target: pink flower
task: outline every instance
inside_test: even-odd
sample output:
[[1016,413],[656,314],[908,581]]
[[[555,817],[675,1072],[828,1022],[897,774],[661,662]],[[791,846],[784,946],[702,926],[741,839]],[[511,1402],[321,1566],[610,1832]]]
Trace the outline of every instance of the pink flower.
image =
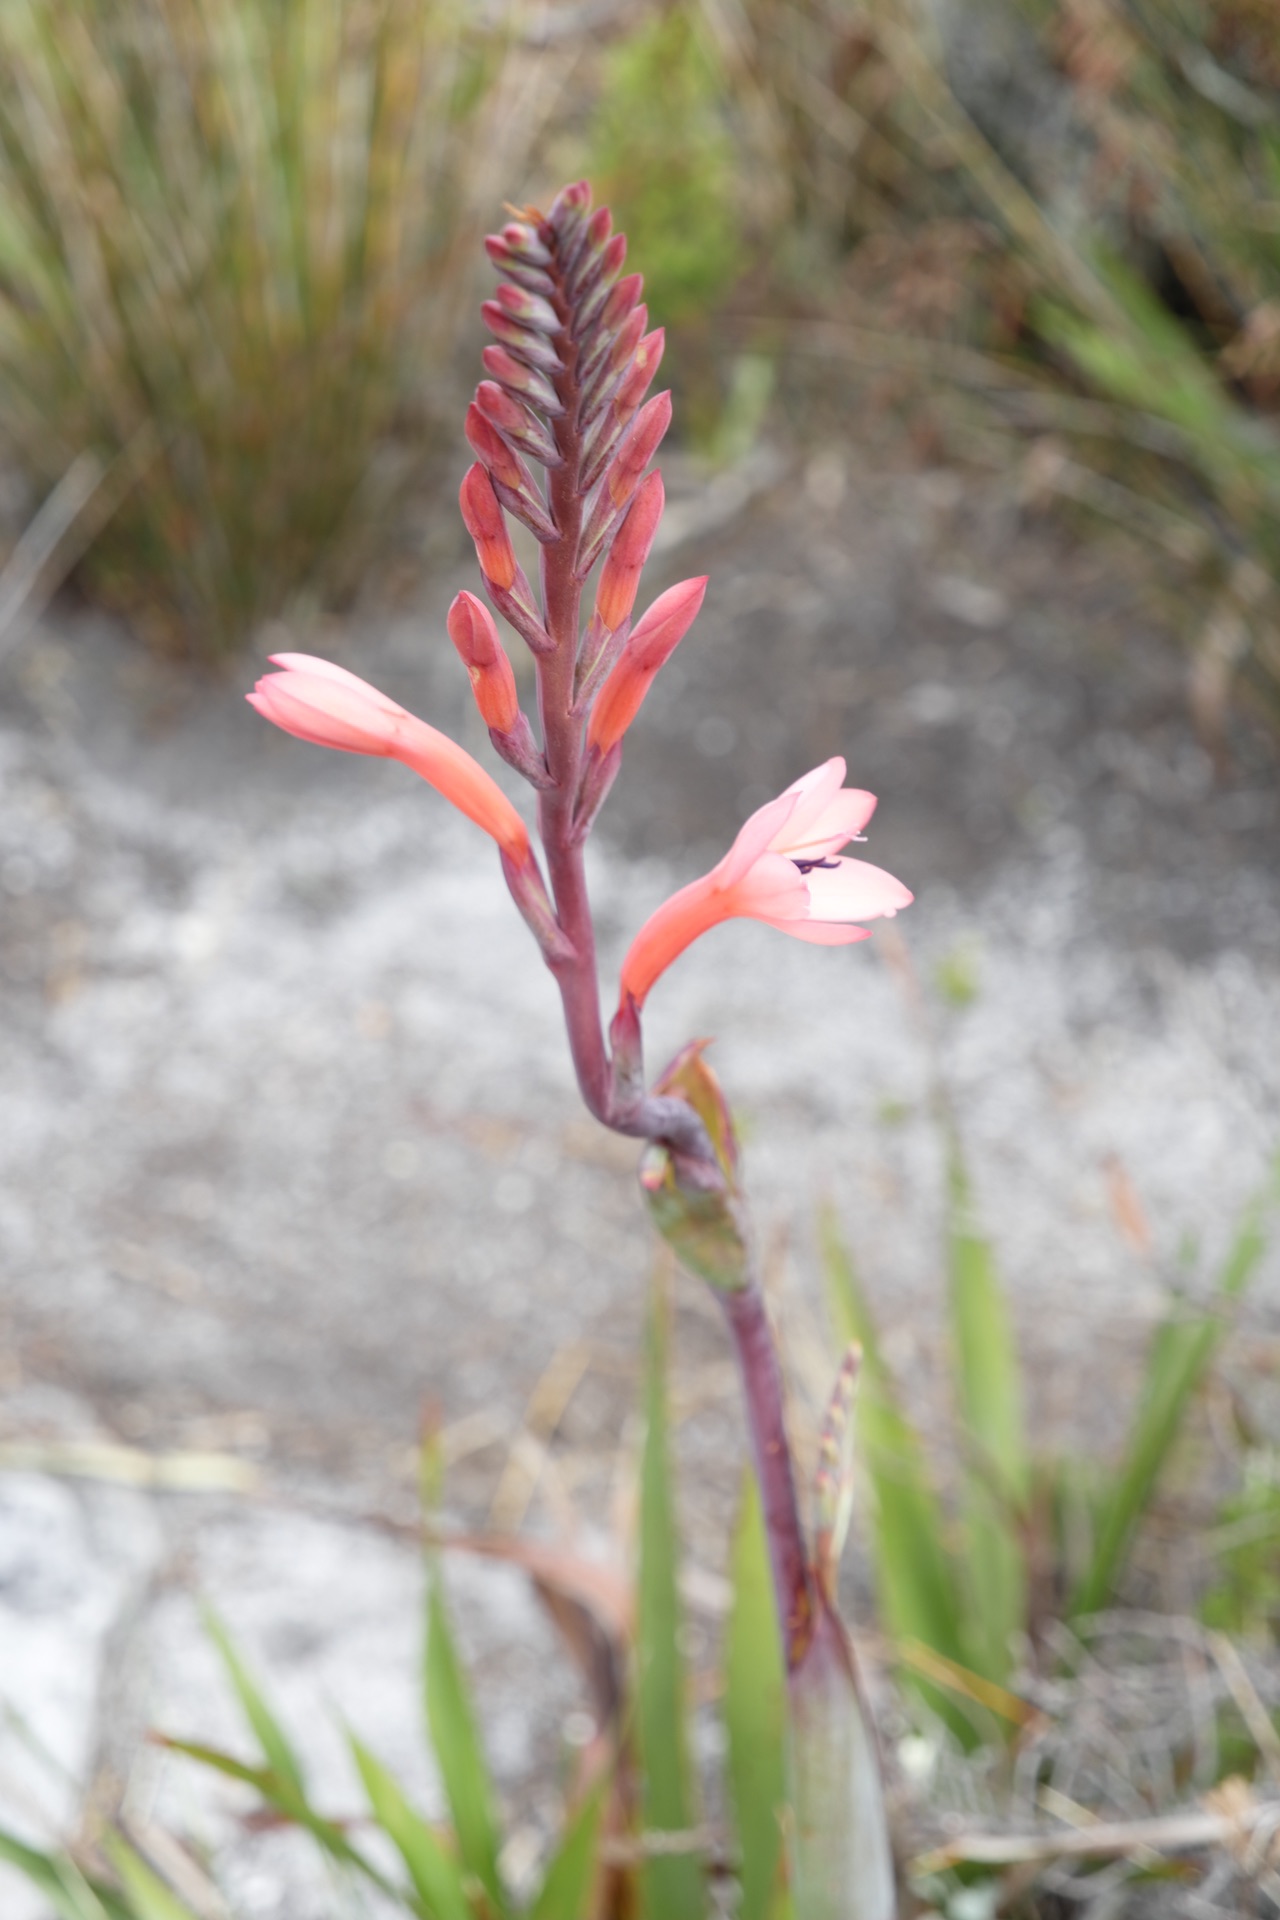
[[838,757],[813,770],[747,820],[728,853],[711,872],[678,891],[650,917],[632,943],[621,969],[622,999],[642,1005],[655,981],[694,940],[715,924],[738,916],[759,919],[795,937],[819,944],[847,944],[870,937],[859,921],[894,915],[914,897],[895,877],[864,861],[839,856],[839,849],[860,834],[877,804],[872,794],[843,787],[846,763]]
[[334,664],[306,654],[286,653],[270,657],[282,672],[263,677],[246,699],[268,720],[298,738],[343,751],[397,759],[414,770],[485,831],[520,865],[531,854],[528,832],[515,808],[491,777],[464,749],[356,676]]

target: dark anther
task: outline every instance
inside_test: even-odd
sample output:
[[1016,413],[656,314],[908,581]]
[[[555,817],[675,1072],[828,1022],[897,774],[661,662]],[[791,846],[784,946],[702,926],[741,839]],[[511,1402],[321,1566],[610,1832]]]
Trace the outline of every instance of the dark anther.
[[797,859],[792,862],[803,875],[815,869],[838,869],[840,862],[836,857],[831,859],[815,859],[809,860]]

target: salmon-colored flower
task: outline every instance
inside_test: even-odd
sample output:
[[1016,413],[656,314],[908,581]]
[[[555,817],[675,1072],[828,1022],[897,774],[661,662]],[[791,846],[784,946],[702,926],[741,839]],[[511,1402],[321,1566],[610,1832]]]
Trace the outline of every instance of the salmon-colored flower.
[[361,679],[331,662],[305,654],[281,653],[270,657],[282,671],[262,678],[246,699],[269,721],[299,738],[343,751],[397,759],[419,774],[487,833],[519,864],[530,855],[529,833],[515,808],[491,777],[463,748]]
[[747,820],[728,853],[711,872],[678,891],[649,918],[629,949],[621,973],[622,998],[641,1006],[656,980],[693,941],[712,926],[737,916],[761,920],[792,936],[818,944],[847,944],[870,937],[859,921],[890,916],[911,903],[913,896],[895,877],[868,863],[839,855],[839,850],[861,833],[876,805],[873,794],[843,787],[846,762],[837,756],[809,773]]

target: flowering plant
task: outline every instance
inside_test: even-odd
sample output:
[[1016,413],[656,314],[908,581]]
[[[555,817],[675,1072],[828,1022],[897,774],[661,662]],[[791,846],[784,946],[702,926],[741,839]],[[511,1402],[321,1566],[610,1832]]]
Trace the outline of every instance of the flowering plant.
[[[592,914],[584,870],[584,845],[621,765],[624,741],[654,678],[693,625],[708,582],[694,577],[667,590],[632,624],[639,584],[663,511],[662,475],[649,467],[672,418],[669,392],[644,399],[662,360],[663,331],[649,330],[639,274],[622,275],[627,245],[583,182],[564,188],[545,215],[531,208],[485,243],[504,280],[481,313],[493,337],[465,430],[477,458],[461,484],[461,506],[489,600],[533,654],[539,726],[520,709],[514,674],[491,611],[467,590],[454,599],[447,622],[496,752],[536,790],[541,862],[523,817],[489,773],[455,743],[344,669],[303,654],[281,654],[248,699],[270,721],[309,742],[403,761],[495,840],[506,882],[559,987],[577,1082],[590,1112],[605,1126],[645,1142],[640,1179],[654,1221],[685,1266],[708,1281],[722,1304],[740,1363],[788,1680],[795,1907],[802,1920],[891,1914],[894,1889],[872,1738],[861,1707],[850,1641],[834,1609],[834,1572],[847,1504],[843,1437],[856,1366],[843,1369],[826,1430],[817,1494],[817,1540],[811,1555],[801,1523],[776,1350],[752,1254],[732,1118],[697,1041],[648,1086],[643,1066],[642,1008],[661,975],[700,934],[727,918],[754,917],[809,943],[838,946],[868,938],[864,921],[894,914],[913,897],[895,877],[842,851],[868,824],[875,798],[844,786],[845,762],[837,757],[808,773],[746,820],[722,861],[662,904],[637,933],[622,964],[617,1006],[607,1036],[601,1019]],[[517,562],[507,516],[524,524],[540,544],[537,588]],[[581,601],[598,564],[592,609],[584,622]]]

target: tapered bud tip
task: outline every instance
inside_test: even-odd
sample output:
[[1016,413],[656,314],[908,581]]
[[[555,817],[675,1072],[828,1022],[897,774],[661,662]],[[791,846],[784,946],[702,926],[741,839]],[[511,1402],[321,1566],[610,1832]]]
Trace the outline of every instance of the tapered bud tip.
[[481,567],[486,576],[501,589],[509,589],[516,578],[517,567],[505,521],[488,473],[483,465],[477,463],[468,470],[460,489],[460,505],[465,525],[475,544]]
[[470,591],[462,590],[455,598],[448,611],[447,626],[449,635],[467,668],[493,665],[502,649],[496,624],[489,610]]
[[590,220],[588,227],[589,242],[597,249],[603,248],[608,241],[612,230],[612,215],[610,209],[602,206],[595,211]]
[[625,260],[627,251],[627,243],[625,234],[620,233],[613,236],[604,250],[602,263],[604,278],[610,278],[619,272]]
[[665,495],[660,473],[652,472],[641,484],[621,525],[602,569],[597,592],[596,609],[605,627],[612,633],[630,613],[635,599],[641,571],[647,559],[663,510]]
[[708,576],[700,576],[677,584],[659,596],[632,630],[626,651],[644,671],[656,671],[669,657],[696,619],[705,598]]

